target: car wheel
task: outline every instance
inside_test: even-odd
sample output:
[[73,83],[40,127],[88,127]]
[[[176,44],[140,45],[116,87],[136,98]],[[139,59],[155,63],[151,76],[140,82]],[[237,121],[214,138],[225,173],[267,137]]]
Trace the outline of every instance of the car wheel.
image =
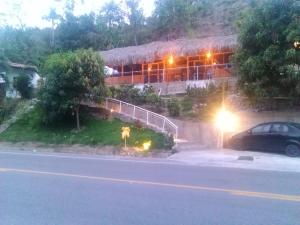
[[285,151],[286,155],[292,157],[296,157],[300,156],[300,149],[297,145],[293,144],[288,144],[285,149]]

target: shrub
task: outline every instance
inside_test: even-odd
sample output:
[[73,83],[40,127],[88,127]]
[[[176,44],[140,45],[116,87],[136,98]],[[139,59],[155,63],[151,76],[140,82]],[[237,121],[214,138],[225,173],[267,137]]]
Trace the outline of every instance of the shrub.
[[174,98],[170,99],[172,100],[169,100],[167,105],[169,116],[176,117],[180,115],[180,106],[178,100]]
[[109,90],[109,96],[110,96],[117,99],[137,105],[148,104],[152,106],[154,111],[159,112],[161,111],[161,106],[162,108],[163,103],[161,99],[155,92],[154,88],[151,86],[145,86],[142,91],[138,88],[135,88],[134,85],[123,85],[118,88],[114,87],[110,87]]
[[172,149],[174,147],[175,143],[174,138],[172,134],[169,134],[164,136],[165,138],[165,148],[168,149]]
[[31,78],[30,76],[25,74],[22,74],[16,78],[15,83],[14,85],[16,89],[20,94],[22,98],[26,99],[30,99],[32,97],[32,93],[33,89],[31,82]]
[[140,105],[144,103],[145,103],[145,97],[142,93],[140,89],[136,88],[132,85],[123,85],[119,88],[111,87],[110,90],[112,94],[112,97],[120,100],[128,102],[133,104]]
[[156,92],[155,91],[153,87],[154,86],[151,86],[145,85],[143,89],[143,93],[146,95],[152,94]]
[[0,106],[0,124],[5,120],[8,118],[9,118],[9,116],[15,112],[18,102],[17,100],[13,99],[8,99],[4,101]]
[[161,106],[162,108],[162,101],[160,97],[157,94],[153,93],[149,93],[151,94],[146,95],[146,103],[150,105],[152,110],[156,112],[160,112],[162,111]]
[[0,105],[2,103],[5,97],[6,93],[5,87],[5,83],[0,83]]
[[186,111],[185,112],[192,110],[193,106],[193,102],[192,99],[186,96],[181,102],[182,111]]

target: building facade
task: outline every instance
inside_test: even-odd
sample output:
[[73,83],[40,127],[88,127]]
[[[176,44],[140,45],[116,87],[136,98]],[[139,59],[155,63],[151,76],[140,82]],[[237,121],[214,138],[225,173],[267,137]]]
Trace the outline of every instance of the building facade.
[[114,49],[100,52],[106,65],[111,68],[110,73],[107,73],[105,80],[107,85],[112,86],[127,84],[131,84],[140,87],[146,85],[150,85],[164,90],[165,94],[176,92],[184,92],[188,86],[194,86],[198,87],[206,85],[209,82],[232,77],[232,65],[230,59],[236,46],[236,35],[230,35],[228,36],[219,36],[196,39],[180,39],[172,41],[162,42],[153,42],[148,44]]

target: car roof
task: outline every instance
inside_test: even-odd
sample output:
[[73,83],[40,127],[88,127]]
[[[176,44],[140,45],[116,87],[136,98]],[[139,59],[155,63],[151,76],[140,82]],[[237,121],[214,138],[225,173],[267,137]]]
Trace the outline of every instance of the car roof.
[[300,128],[300,123],[292,122],[275,121],[270,122],[262,123],[256,125],[255,127],[258,126],[262,125],[277,124],[283,124],[295,126],[299,128]]

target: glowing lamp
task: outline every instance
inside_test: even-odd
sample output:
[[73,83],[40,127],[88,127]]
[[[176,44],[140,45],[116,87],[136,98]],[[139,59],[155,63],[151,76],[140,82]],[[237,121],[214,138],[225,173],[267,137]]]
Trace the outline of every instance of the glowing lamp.
[[295,41],[294,43],[294,47],[297,49],[300,49],[300,41]]
[[211,58],[212,55],[210,51],[206,53],[206,56],[208,59]]
[[174,62],[174,60],[173,55],[170,55],[168,59],[168,64],[172,65]]
[[238,124],[238,119],[236,115],[222,107],[217,113],[215,119],[215,124],[218,129],[223,132],[234,132],[237,130]]
[[151,67],[149,65],[148,70],[149,71],[151,71]]
[[149,142],[144,142],[143,145],[143,150],[146,151],[150,149],[151,145],[151,141],[147,141]]

